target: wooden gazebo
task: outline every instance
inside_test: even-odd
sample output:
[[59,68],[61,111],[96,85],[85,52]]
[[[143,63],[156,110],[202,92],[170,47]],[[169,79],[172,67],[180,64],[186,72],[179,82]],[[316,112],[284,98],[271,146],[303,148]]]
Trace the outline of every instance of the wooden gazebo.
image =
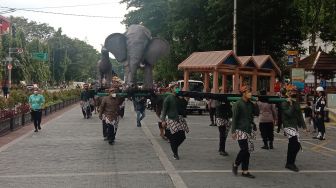
[[[314,88],[318,87],[317,80],[318,78],[322,78],[323,77],[327,80],[333,79],[335,77],[336,71],[336,56],[333,56],[326,53],[322,51],[318,51],[318,52],[313,53],[307,57],[299,61],[299,63],[295,65],[292,65],[300,68],[304,68],[306,72],[311,71],[312,71],[314,75]],[[331,92],[335,92],[336,88],[332,86],[328,86],[330,87],[327,87],[327,91]]]
[[274,61],[269,55],[253,56],[245,56],[237,57],[232,50],[226,50],[224,51],[219,51],[197,52],[192,53],[188,58],[178,65],[178,69],[179,69],[184,71],[184,90],[188,90],[188,82],[190,74],[194,72],[202,73],[204,80],[204,91],[209,91],[210,85],[210,72],[213,76],[213,86],[211,92],[215,93],[219,93],[219,76],[223,77],[222,78],[222,85],[221,92],[224,93],[230,91],[227,85],[228,76],[232,76],[232,89],[234,93],[238,93],[238,89],[242,82],[246,81],[246,77],[251,78],[247,80],[252,87],[252,92],[255,93],[257,92],[258,84],[258,77],[267,77],[269,85],[269,92],[274,92],[275,76],[281,74],[280,70]]

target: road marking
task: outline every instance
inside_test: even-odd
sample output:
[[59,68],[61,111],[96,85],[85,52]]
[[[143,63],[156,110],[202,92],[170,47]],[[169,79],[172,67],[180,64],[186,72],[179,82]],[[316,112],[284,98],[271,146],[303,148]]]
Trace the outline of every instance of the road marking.
[[313,145],[317,147],[322,148],[329,151],[336,152],[336,150],[334,149],[329,148],[324,146],[319,146],[321,145],[316,144],[306,141],[301,141],[308,144]]
[[331,142],[329,141],[325,141],[322,143],[318,144],[315,146],[311,148],[311,149],[316,151],[320,149],[322,147]]
[[[106,172],[99,172],[77,173],[69,173],[47,174],[46,173],[40,174],[33,174],[11,175],[0,175],[0,178],[39,178],[44,177],[42,178],[55,177],[70,177],[91,176],[101,176],[122,175],[127,175],[148,174],[166,174],[170,173],[165,170],[160,170],[162,171],[134,171]],[[178,173],[182,173],[184,174],[191,173],[232,173],[232,170],[177,170],[174,172]],[[296,173],[298,172],[293,172],[289,170],[248,170],[252,173]],[[301,170],[297,173],[336,173],[336,170]]]
[[182,188],[187,188],[187,187],[181,176],[178,173],[173,165],[168,158],[166,154],[163,150],[150,131],[147,125],[144,123],[142,127],[142,129],[144,132],[146,136],[151,142],[155,151],[159,158],[161,162],[171,179],[175,187]]

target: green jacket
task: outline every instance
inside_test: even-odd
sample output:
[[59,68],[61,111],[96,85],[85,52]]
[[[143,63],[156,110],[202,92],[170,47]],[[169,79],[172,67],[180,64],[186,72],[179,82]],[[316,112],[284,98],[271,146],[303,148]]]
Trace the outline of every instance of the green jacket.
[[234,133],[235,133],[236,130],[240,130],[245,132],[249,134],[252,132],[252,127],[254,112],[254,107],[253,103],[249,101],[247,102],[245,102],[242,98],[235,103],[233,107],[232,126],[231,132]]
[[185,110],[187,105],[187,103],[185,99],[181,99],[173,95],[174,94],[169,94],[164,100],[161,115],[161,120],[165,121],[167,115],[168,117],[168,119],[177,120],[179,115],[184,115]]
[[227,119],[228,119],[232,117],[232,107],[230,103],[228,102],[224,103],[216,102],[216,118]]
[[285,128],[291,127],[297,129],[298,129],[298,127],[302,128],[306,128],[305,121],[304,123],[303,115],[301,111],[299,103],[298,103],[295,101],[293,101],[293,105],[290,105],[289,102],[286,101],[281,103],[282,121],[284,129]]

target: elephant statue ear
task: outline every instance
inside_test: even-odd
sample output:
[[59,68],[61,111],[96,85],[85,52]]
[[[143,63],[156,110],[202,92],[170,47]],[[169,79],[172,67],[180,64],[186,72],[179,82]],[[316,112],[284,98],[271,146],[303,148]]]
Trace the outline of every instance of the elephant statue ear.
[[105,43],[104,46],[107,50],[113,54],[118,62],[122,62],[126,60],[127,58],[126,38],[126,36],[120,33],[114,33],[110,35],[105,39]]
[[159,59],[160,58],[169,54],[170,48],[169,50],[169,45],[167,41],[161,38],[153,38],[148,45],[146,50],[145,57],[146,62],[151,65],[154,65]]

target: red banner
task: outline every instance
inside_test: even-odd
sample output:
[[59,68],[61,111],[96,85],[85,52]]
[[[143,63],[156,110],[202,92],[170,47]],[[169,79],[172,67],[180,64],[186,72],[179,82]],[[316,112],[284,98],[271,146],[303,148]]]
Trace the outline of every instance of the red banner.
[[0,15],[0,34],[2,34],[8,32],[9,32],[10,26],[10,21],[5,17]]

